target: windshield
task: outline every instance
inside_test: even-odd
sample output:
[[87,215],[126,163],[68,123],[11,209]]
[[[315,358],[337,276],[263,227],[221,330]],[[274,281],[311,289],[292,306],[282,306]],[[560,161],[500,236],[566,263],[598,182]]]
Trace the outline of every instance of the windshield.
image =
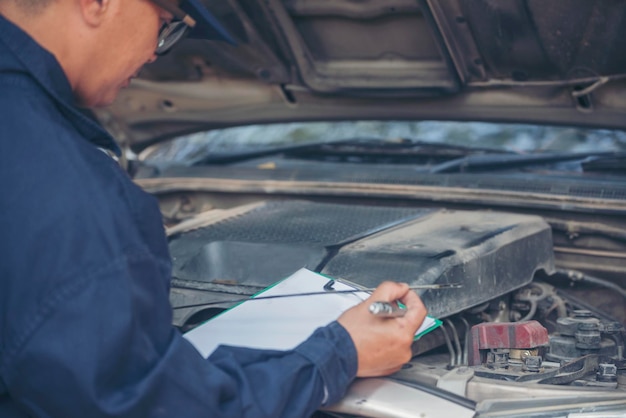
[[148,164],[163,165],[192,165],[212,155],[234,154],[283,147],[332,142],[357,138],[361,141],[386,141],[390,144],[404,140],[418,141],[422,143],[443,144],[468,148],[491,149],[496,151],[520,154],[529,154],[562,152],[590,153],[626,151],[626,132],[622,131],[549,126],[476,122],[408,121],[344,121],[332,122],[287,123],[236,127],[192,134],[150,147],[138,157]]

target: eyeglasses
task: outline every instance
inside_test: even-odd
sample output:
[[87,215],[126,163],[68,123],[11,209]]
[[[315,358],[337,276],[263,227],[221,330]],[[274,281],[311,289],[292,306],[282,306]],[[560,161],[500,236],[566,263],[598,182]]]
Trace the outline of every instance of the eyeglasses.
[[155,52],[156,55],[163,55],[169,51],[176,43],[185,38],[185,37],[196,24],[195,20],[185,12],[169,0],[150,0],[155,4],[173,15],[175,20],[169,23],[166,23],[160,28],[157,45]]

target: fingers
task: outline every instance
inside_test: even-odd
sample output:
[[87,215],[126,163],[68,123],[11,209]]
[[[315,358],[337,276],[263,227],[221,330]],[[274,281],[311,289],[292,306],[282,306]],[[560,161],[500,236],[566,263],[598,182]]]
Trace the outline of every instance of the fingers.
[[406,283],[388,282],[382,282],[371,295],[370,300],[379,301],[394,302],[398,300],[402,302],[406,307],[407,311],[402,319],[414,333],[419,329],[427,313],[427,310],[420,297],[413,291],[409,287]]
[[401,297],[401,302],[407,307],[407,311],[403,318],[413,329],[413,333],[417,332],[417,331],[423,322],[427,314],[427,309],[423,303],[421,299],[416,293],[412,291],[408,291],[402,299]]
[[[338,318],[338,322],[347,330],[351,337],[357,351],[358,365],[357,376],[361,377],[386,375],[397,371],[412,357],[411,346],[414,340],[415,333],[425,318],[426,308],[417,294],[409,289],[406,283],[384,282],[377,287],[368,300],[346,311]],[[373,315],[368,311],[368,307],[372,301],[391,302],[401,301],[406,307],[407,311],[404,317],[392,318],[381,318]]]
[[371,295],[370,299],[377,301],[394,302],[392,301],[401,300],[409,291],[409,286],[405,283],[400,283],[388,281],[381,283]]

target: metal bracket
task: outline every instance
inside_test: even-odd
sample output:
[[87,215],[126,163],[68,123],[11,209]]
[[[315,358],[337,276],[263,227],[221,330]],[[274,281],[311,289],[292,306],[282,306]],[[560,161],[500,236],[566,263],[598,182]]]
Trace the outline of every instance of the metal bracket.
[[474,375],[474,370],[468,367],[460,367],[450,371],[438,379],[437,383],[437,387],[460,396],[466,397],[466,392],[467,384]]

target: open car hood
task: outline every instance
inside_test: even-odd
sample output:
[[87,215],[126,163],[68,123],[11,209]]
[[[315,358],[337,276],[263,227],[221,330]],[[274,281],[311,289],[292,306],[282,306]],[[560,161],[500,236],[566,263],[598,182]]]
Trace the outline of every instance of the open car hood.
[[[297,141],[268,148],[216,149],[191,164],[152,165],[139,161],[134,181],[158,199],[165,222],[172,264],[171,301],[174,325],[185,333],[303,267],[361,287],[374,287],[386,279],[406,281],[412,285],[462,285],[448,290],[425,290],[419,294],[432,315],[445,323],[413,345],[413,359],[399,372],[385,379],[358,379],[339,404],[330,406],[332,413],[376,417],[450,416],[529,417],[576,417],[622,416],[625,409],[624,309],[626,253],[624,180],[616,170],[604,174],[585,169],[581,162],[555,159],[552,164],[533,159],[556,155],[486,152],[442,147],[423,160],[410,141],[374,141],[341,137],[341,141],[300,145]],[[116,137],[137,152],[159,141],[192,132],[254,123],[349,120],[450,120],[520,122],[626,129],[626,24],[626,0],[466,0],[225,0],[203,1],[237,40],[237,45],[188,39],[142,72],[113,105],[97,114]],[[224,135],[223,142],[236,143],[235,136]]]
[[626,54],[626,2],[599,0],[546,1],[542,0],[394,0],[390,1],[360,0],[247,0],[203,1],[237,40],[237,46],[219,42],[188,39],[164,57],[146,67],[130,87],[122,92],[114,105],[96,112],[98,117],[119,140],[137,151],[162,139],[206,129],[244,124],[285,121],[357,119],[441,119],[547,123],[626,129]]

